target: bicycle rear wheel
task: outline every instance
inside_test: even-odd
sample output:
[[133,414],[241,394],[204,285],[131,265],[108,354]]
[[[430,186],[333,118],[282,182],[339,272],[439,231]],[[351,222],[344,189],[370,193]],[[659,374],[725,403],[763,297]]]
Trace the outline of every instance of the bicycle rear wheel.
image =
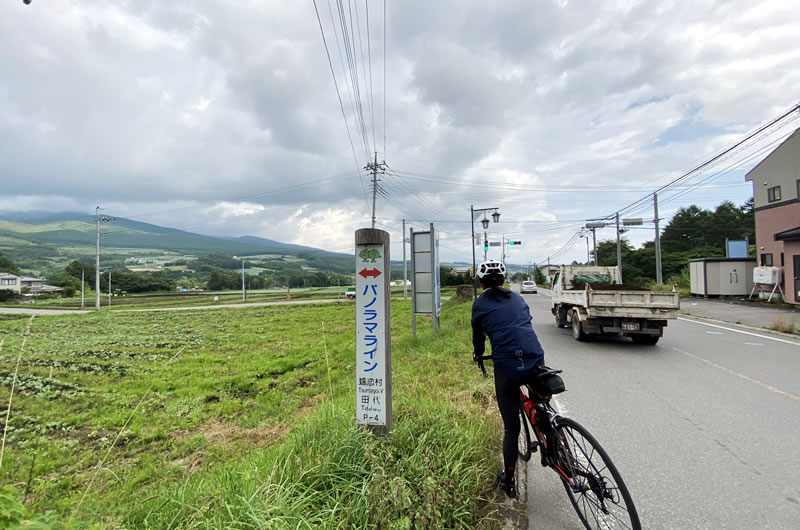
[[592,435],[580,424],[570,418],[560,418],[555,429],[555,440],[559,464],[567,476],[560,476],[573,506],[587,529],[600,529],[619,528],[635,530],[641,529],[637,512],[629,492],[618,471],[607,454]]
[[520,426],[520,430],[518,438],[518,449],[519,457],[524,461],[529,461],[531,457],[531,439],[529,422],[521,403],[519,407]]

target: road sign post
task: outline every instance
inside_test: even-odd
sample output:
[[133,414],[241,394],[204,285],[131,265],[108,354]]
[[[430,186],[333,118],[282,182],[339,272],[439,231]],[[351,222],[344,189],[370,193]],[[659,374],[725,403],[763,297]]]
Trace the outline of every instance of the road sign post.
[[356,312],[356,420],[375,434],[387,434],[391,431],[392,421],[391,379],[390,279],[389,233],[376,229],[360,229],[355,232]]

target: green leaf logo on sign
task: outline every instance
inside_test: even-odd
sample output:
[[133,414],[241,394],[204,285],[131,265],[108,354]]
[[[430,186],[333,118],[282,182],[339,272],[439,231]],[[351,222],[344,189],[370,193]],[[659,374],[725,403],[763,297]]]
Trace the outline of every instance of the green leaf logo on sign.
[[365,262],[376,263],[376,260],[381,258],[380,252],[376,249],[364,249],[359,253],[359,257]]

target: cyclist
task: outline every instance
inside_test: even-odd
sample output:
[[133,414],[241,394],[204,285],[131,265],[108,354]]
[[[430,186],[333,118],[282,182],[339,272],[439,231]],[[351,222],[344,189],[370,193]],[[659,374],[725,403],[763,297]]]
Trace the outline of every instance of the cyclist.
[[489,260],[478,265],[476,273],[483,291],[472,306],[473,358],[476,362],[485,350],[485,339],[488,334],[492,351],[496,397],[504,426],[503,449],[504,468],[498,474],[499,485],[511,499],[517,496],[514,475],[518,453],[517,440],[520,431],[519,404],[519,387],[536,373],[537,368],[544,364],[544,352],[532,327],[529,307],[521,296],[503,287],[507,270],[503,264],[494,260]]

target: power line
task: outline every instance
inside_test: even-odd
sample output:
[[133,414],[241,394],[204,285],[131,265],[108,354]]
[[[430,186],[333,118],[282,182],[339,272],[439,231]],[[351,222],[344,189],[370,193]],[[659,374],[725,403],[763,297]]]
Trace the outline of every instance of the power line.
[[313,2],[318,22],[330,69],[333,79],[343,117],[352,151],[361,182],[362,189],[365,201],[367,201],[366,191],[363,184],[363,179],[361,179],[361,170],[356,155],[354,146],[350,132],[344,107],[336,78],[323,28],[317,5],[316,0],[312,0]]
[[618,213],[624,212],[645,201],[655,194],[668,188],[679,182],[688,179],[693,175],[710,166],[725,156],[776,124],[792,114],[800,110],[800,104],[797,104],[782,114],[771,120],[766,124],[760,127],[732,145],[694,168],[629,205],[601,219],[604,220],[610,219]]
[[383,156],[386,157],[386,0],[383,0]]
[[368,0],[365,0],[366,21],[367,39],[369,74],[370,106],[370,111],[372,123],[372,132],[373,146],[376,150],[375,128],[374,105],[374,96],[372,74],[371,44],[369,25],[369,17]]

